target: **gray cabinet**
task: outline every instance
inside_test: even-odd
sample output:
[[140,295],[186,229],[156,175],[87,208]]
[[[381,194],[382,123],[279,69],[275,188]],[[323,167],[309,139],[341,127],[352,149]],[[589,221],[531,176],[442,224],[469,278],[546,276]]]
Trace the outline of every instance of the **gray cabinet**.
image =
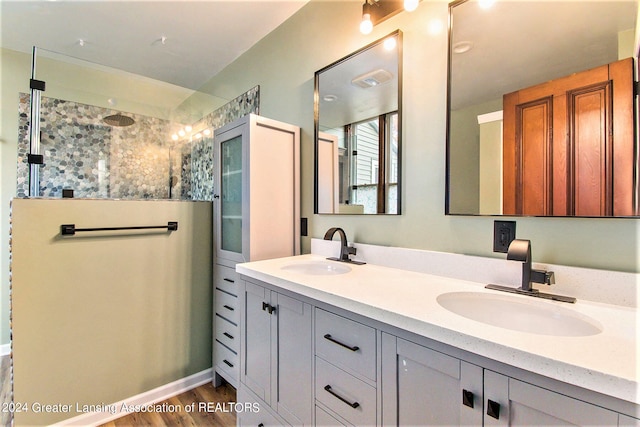
[[214,202],[215,244],[214,252],[217,261],[224,260],[231,263],[253,261],[300,254],[300,194],[299,169],[300,131],[299,127],[251,114],[214,131],[214,167],[216,174]]
[[239,293],[237,284],[239,277],[235,271],[235,263],[295,255],[299,253],[299,152],[300,136],[298,127],[254,115],[248,115],[215,131],[214,136],[214,168],[216,172],[214,206],[214,282],[213,351],[214,385],[219,386],[224,379],[237,388],[239,375],[240,325]]
[[382,372],[383,394],[383,424],[388,426],[419,425],[431,426],[482,425],[483,411],[482,391],[483,368],[389,334],[382,333]]
[[247,280],[244,284],[244,303],[243,332],[240,388],[250,391],[262,404],[266,405],[286,422],[292,425],[309,426],[312,422],[313,402],[312,379],[313,372],[312,361],[312,306]]
[[388,426],[418,425],[429,426],[522,426],[547,425],[551,426],[570,425],[584,426],[588,425],[617,426],[619,414],[595,405],[509,377],[400,338],[383,333],[382,341],[383,425]]
[[484,393],[486,409],[484,416],[484,426],[493,426],[572,425],[583,426],[617,426],[619,414],[595,405],[517,380],[489,370],[485,370],[484,377]]
[[236,388],[238,384],[239,370],[240,330],[239,324],[240,306],[238,302],[239,290],[239,276],[233,268],[217,264],[214,268],[214,308],[213,331],[214,335],[213,344],[213,355],[214,385],[219,386],[223,378]]

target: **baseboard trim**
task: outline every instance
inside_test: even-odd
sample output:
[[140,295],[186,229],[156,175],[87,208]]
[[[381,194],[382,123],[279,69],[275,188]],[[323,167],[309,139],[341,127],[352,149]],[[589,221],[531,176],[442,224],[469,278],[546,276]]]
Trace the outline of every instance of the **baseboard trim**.
[[11,345],[9,342],[8,344],[4,344],[0,345],[0,357],[6,356],[10,354],[11,350]]
[[131,412],[120,412],[123,405],[129,406],[136,405],[148,405],[162,401],[191,389],[212,381],[213,369],[209,368],[200,372],[148,391],[131,397],[109,405],[116,408],[115,414],[107,411],[103,412],[92,412],[80,415],[54,424],[54,426],[93,426],[100,425],[129,414]]

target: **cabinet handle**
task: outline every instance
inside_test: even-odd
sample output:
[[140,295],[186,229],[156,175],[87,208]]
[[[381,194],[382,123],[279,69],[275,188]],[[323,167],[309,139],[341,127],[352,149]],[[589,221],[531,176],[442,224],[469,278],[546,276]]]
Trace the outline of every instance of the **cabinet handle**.
[[224,332],[223,335],[230,339],[234,339],[234,337],[230,334],[226,332]]
[[222,306],[228,310],[233,311],[234,311],[234,308],[228,305],[227,305]]
[[333,391],[331,386],[327,384],[324,388],[326,391],[341,401],[353,408],[357,408],[360,406],[358,402],[350,402],[344,398]]
[[276,307],[272,306],[269,304],[265,302],[263,302],[262,305],[262,309],[263,311],[267,311],[269,314],[273,314],[276,310]]
[[231,279],[227,278],[223,278],[224,281],[231,283],[235,283],[235,281]]
[[488,400],[487,409],[487,415],[493,418],[498,419],[499,419],[500,413],[500,404],[497,402],[490,400]]
[[232,367],[233,369],[234,365],[233,364],[225,359],[223,359],[223,362],[230,367]]
[[470,408],[474,408],[474,393],[470,391],[463,389],[462,394],[462,401],[463,405],[468,407]]
[[326,334],[325,333],[324,338],[334,343],[350,350],[351,351],[355,352],[359,350],[359,346],[350,346],[343,343],[339,341],[334,339],[330,334]]

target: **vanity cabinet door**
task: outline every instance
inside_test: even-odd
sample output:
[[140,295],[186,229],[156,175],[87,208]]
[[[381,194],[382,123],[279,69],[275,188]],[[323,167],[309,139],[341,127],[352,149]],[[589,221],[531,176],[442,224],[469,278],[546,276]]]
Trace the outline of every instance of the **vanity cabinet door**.
[[431,426],[482,425],[482,368],[408,341],[383,333],[382,342],[383,425],[390,426],[418,425]]
[[312,309],[310,305],[247,281],[245,285],[244,339],[243,346],[242,383],[291,425],[307,426],[311,425],[313,409],[312,380]]
[[270,303],[270,291],[265,288],[245,281],[244,321],[242,357],[242,370],[241,381],[262,400],[268,403],[271,401],[271,371],[272,367],[271,358],[271,316],[264,305]]
[[276,353],[272,356],[277,358],[276,377],[272,379],[272,405],[276,406],[278,413],[290,423],[297,426],[311,426],[314,402],[312,385],[313,371],[312,360],[312,306],[284,295],[272,292],[272,300],[277,308],[272,320],[272,324],[277,331],[274,343]]
[[537,425],[618,426],[618,414],[612,411],[536,386],[517,380],[489,370],[485,370],[484,379],[484,389],[485,405],[484,426],[528,426]]

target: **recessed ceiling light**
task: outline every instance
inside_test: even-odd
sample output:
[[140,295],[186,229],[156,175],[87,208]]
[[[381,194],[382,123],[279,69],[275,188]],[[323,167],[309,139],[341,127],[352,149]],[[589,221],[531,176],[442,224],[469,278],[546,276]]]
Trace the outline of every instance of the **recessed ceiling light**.
[[337,100],[337,96],[336,95],[328,94],[323,97],[323,100],[327,102],[333,102]]
[[471,42],[467,41],[462,41],[453,45],[452,49],[454,53],[458,54],[462,54],[467,52],[472,49],[473,45]]

